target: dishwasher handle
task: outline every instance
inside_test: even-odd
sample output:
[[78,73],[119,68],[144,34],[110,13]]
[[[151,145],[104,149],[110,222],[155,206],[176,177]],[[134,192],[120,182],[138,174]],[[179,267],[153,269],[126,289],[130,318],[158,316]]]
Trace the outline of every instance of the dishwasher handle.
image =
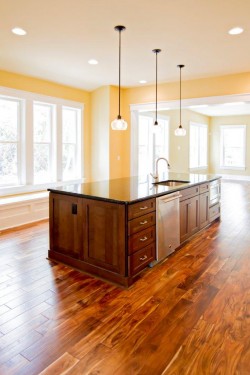
[[161,198],[159,199],[160,203],[167,203],[174,200],[178,199],[182,197],[182,195],[175,195],[177,196],[166,198]]

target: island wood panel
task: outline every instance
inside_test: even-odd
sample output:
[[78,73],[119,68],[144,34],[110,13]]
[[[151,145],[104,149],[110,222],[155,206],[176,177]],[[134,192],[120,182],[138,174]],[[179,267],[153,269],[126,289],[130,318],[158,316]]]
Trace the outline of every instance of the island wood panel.
[[77,197],[50,193],[49,203],[50,205],[50,249],[57,252],[76,259],[83,259],[83,231],[84,219],[82,213],[82,199]]
[[125,205],[112,203],[103,201],[83,199],[83,208],[85,220],[84,234],[85,238],[84,245],[84,260],[88,263],[119,274],[125,277],[126,267],[125,251],[126,241],[126,234],[125,209]]
[[[182,243],[188,239],[193,235],[199,231],[206,223],[202,222],[203,226],[201,226],[200,217],[200,212],[202,216],[202,220],[204,220],[204,215],[206,215],[206,209],[208,212],[208,204],[206,208],[205,205],[206,201],[200,205],[200,199],[199,190],[200,192],[199,186],[195,186],[181,191],[180,206],[180,242]],[[201,190],[204,190],[204,185],[205,184],[201,185]]]
[[195,197],[190,198],[189,213],[189,227],[190,235],[192,235],[196,233],[199,229],[199,196],[195,196]]
[[208,225],[209,223],[209,192],[205,192],[205,193],[200,194],[199,207],[199,228],[201,229]]

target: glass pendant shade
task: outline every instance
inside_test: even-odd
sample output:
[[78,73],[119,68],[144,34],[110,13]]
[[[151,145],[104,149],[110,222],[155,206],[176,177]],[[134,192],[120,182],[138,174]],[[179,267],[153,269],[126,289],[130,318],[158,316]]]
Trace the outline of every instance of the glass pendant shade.
[[185,136],[186,134],[186,129],[185,129],[180,125],[175,131],[175,135],[178,136]]
[[180,68],[180,123],[179,127],[175,130],[175,136],[185,136],[186,134],[186,130],[182,127],[181,122],[181,103],[182,105],[181,100],[181,69],[186,65],[177,65],[178,68]]
[[119,110],[117,118],[111,122],[111,126],[112,130],[126,130],[127,128],[127,122],[121,118],[120,111],[120,96],[121,98],[120,90],[121,72],[121,32],[125,30],[126,30],[125,26],[117,25],[114,29],[119,32],[119,101],[118,110]]
[[111,126],[112,130],[126,130],[127,128],[127,122],[123,119],[118,117],[116,119],[111,122]]

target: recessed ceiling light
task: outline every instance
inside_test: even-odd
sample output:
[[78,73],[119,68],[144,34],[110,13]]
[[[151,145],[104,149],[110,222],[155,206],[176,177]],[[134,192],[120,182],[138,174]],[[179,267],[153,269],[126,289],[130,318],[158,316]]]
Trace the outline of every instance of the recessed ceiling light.
[[88,63],[91,65],[97,65],[98,63],[99,62],[95,59],[91,59],[87,61],[89,62]]
[[12,29],[12,32],[16,35],[23,36],[27,34],[27,33],[24,29],[17,27],[16,27]]
[[240,34],[244,31],[243,28],[239,27],[235,27],[231,29],[227,32],[231,35],[236,35]]
[[144,84],[148,82],[145,80],[140,80],[139,83]]

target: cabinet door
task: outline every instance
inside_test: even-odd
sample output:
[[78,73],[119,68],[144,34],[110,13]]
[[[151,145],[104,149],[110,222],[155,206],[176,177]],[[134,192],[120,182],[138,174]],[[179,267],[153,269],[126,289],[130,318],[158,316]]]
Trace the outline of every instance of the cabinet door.
[[190,236],[196,233],[199,229],[199,195],[196,196],[191,198],[190,201],[191,201],[189,206],[188,209],[188,218],[189,232]]
[[205,227],[209,222],[209,192],[207,192],[200,195],[200,207],[199,211],[200,215],[200,229]]
[[181,243],[185,241],[189,236],[189,231],[188,218],[189,210],[188,208],[191,203],[191,200],[189,199],[185,200],[180,202],[180,241]]
[[181,244],[183,242],[198,231],[199,229],[199,195],[198,195],[188,199],[180,202],[180,240]]
[[56,194],[50,193],[50,250],[78,259],[81,259],[83,255],[83,241],[82,218],[82,199],[77,197],[69,196],[61,194]]
[[84,229],[84,261],[88,263],[116,273],[121,275],[125,275],[125,205],[95,200],[84,199],[83,203],[84,221],[85,224]]

